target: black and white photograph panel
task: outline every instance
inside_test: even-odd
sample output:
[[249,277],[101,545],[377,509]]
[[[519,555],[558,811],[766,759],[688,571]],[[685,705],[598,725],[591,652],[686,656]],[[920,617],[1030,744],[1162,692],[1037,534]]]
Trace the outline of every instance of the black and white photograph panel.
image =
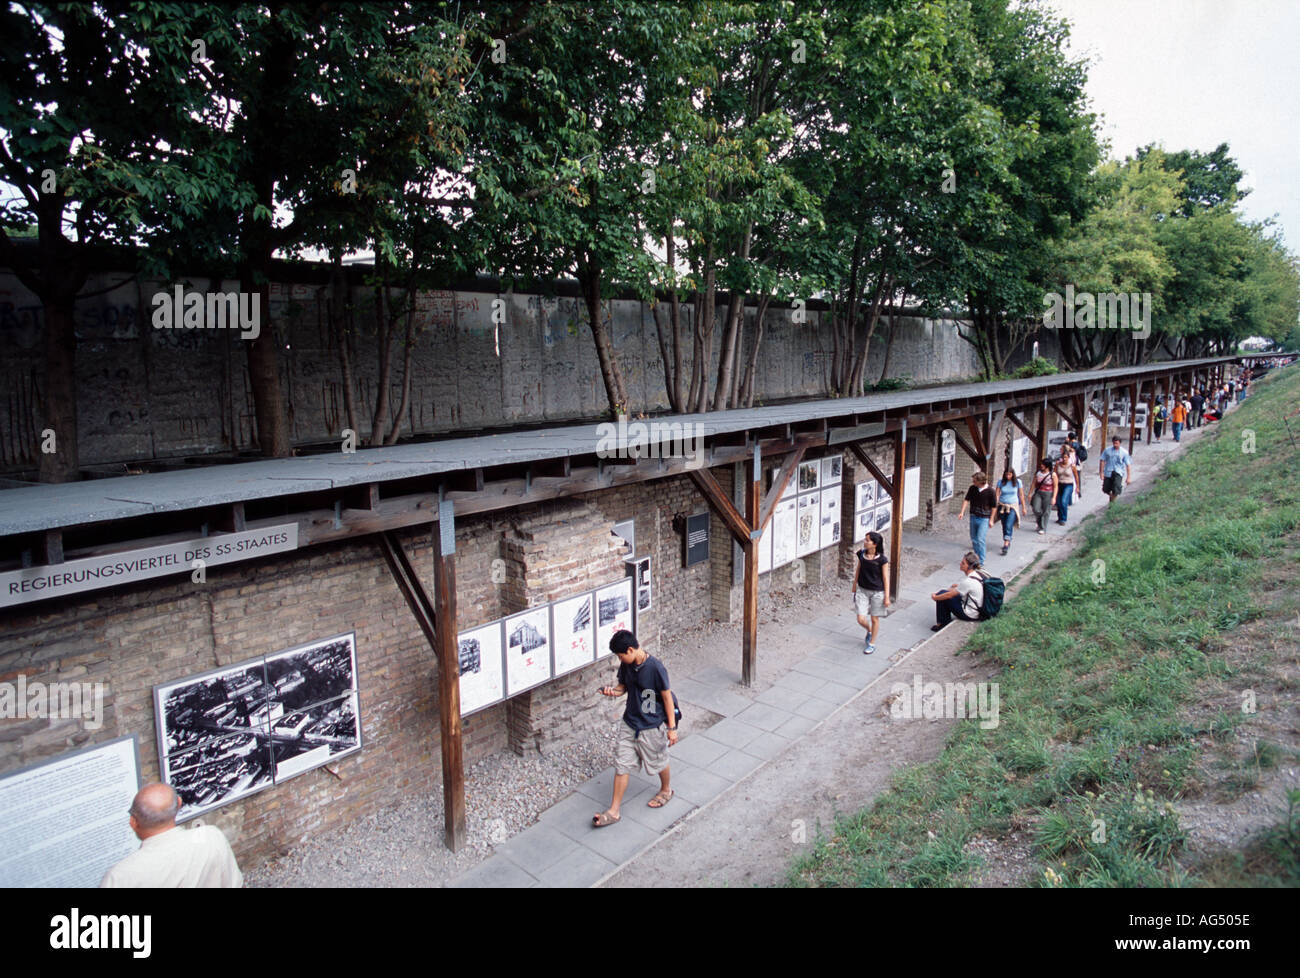
[[361,739],[357,693],[350,692],[340,697],[318,703],[279,717],[271,722],[270,740],[274,765],[274,780],[279,782],[329,761],[333,758],[360,749]]
[[633,580],[629,577],[601,588],[596,591],[597,609],[597,622],[596,655],[598,659],[612,654],[609,649],[609,642],[615,632],[622,630],[633,630]]
[[951,475],[941,479],[939,487],[939,500],[940,502],[952,499],[954,494],[954,479]]
[[183,821],[271,786],[274,782],[274,758],[269,736],[265,732],[251,730],[243,733],[212,736],[196,747],[179,752],[163,760],[162,779],[174,788],[182,802],[178,820]]
[[941,476],[950,476],[954,474],[955,466],[955,453],[947,453],[941,456],[942,463],[941,468]]
[[461,632],[458,637],[460,698],[462,716],[501,700],[505,696],[502,657],[502,624],[498,621]]
[[506,695],[510,696],[543,682],[551,678],[551,661],[549,607],[540,607],[505,619],[507,679]]
[[593,592],[555,602],[552,607],[554,662],[554,672],[557,676],[595,661],[595,625],[593,611],[595,598]]
[[355,638],[350,634],[268,656],[266,660],[267,683],[275,690],[274,699],[281,704],[285,713],[291,713],[312,704],[333,699],[356,689]]

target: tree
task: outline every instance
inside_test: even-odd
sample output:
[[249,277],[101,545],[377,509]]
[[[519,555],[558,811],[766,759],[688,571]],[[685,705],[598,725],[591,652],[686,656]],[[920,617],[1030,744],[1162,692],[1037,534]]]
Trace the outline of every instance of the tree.
[[[0,257],[42,302],[46,351],[42,424],[53,433],[56,451],[40,456],[39,479],[59,483],[79,478],[74,310],[91,268],[90,255],[99,244],[134,244],[147,211],[169,204],[173,222],[183,223],[197,215],[196,199],[205,183],[221,184],[225,161],[218,155],[191,161],[179,160],[162,139],[191,106],[179,92],[180,80],[175,64],[151,56],[139,40],[154,24],[159,4],[138,4],[124,10],[94,5],[7,5],[0,14],[0,165],[0,179],[15,192],[0,209]],[[14,244],[17,233],[34,225],[38,235],[34,262]]]

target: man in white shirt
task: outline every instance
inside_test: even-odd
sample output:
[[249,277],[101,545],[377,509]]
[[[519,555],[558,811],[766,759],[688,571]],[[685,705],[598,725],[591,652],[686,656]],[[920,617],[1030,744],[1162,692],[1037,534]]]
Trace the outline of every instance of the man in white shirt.
[[221,830],[213,826],[201,826],[187,829],[178,828],[174,823],[180,808],[180,800],[173,789],[166,784],[156,783],[147,786],[137,793],[130,810],[130,826],[142,843],[139,849],[110,868],[101,882],[100,888],[235,888],[243,886],[243,877],[230,846]]
[[949,589],[931,594],[936,604],[936,624],[931,627],[931,631],[939,631],[955,617],[970,621],[979,621],[984,599],[983,579],[978,573],[981,563],[973,552],[968,552],[962,559],[959,566],[964,577]]

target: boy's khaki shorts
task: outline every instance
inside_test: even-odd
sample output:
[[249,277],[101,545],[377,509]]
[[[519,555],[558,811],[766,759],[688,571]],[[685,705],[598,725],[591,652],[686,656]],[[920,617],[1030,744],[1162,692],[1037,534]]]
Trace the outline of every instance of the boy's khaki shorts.
[[656,775],[669,765],[669,745],[666,731],[663,727],[637,732],[620,718],[618,725],[620,729],[615,751],[615,775],[629,774],[639,765],[647,775]]

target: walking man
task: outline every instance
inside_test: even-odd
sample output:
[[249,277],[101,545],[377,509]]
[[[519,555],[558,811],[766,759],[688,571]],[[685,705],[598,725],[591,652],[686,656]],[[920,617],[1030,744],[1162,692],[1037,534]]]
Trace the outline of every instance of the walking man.
[[1109,496],[1111,505],[1120,494],[1124,486],[1131,482],[1131,469],[1132,459],[1128,452],[1122,448],[1120,437],[1114,436],[1110,447],[1103,451],[1100,457],[1099,470],[1102,481],[1102,491]]
[[615,750],[615,774],[611,804],[607,810],[593,816],[593,825],[598,828],[614,824],[621,819],[620,809],[632,769],[639,765],[646,773],[659,775],[660,791],[647,802],[649,808],[662,808],[672,797],[668,749],[678,741],[675,699],[670,689],[667,671],[661,662],[639,647],[635,634],[621,629],[610,638],[610,648],[620,662],[616,685],[602,687],[601,694],[608,696],[628,695]]
[[972,477],[972,484],[966,493],[958,518],[959,522],[965,516],[969,505],[970,509],[970,538],[973,550],[982,564],[985,558],[985,548],[990,519],[993,511],[997,505],[997,494],[988,484],[988,476],[982,471],[976,471]]

